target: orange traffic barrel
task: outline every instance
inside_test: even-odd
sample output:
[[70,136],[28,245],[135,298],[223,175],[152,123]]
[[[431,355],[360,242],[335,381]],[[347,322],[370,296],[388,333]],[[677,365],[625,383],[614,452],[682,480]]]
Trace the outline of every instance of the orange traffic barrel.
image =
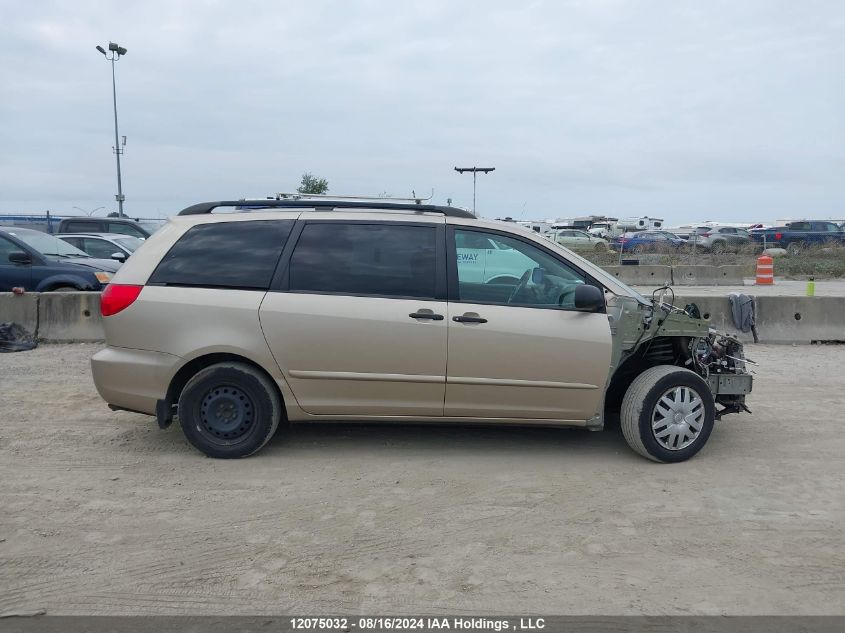
[[756,275],[756,285],[771,285],[774,283],[773,264],[773,258],[764,254],[757,258]]

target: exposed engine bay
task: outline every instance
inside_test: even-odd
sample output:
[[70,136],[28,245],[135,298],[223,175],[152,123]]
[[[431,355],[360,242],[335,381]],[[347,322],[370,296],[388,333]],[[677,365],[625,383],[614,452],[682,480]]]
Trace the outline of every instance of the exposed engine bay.
[[[675,339],[673,348],[680,353],[679,364],[699,374],[708,384],[716,400],[723,408],[716,413],[717,420],[728,413],[750,412],[745,403],[745,395],[751,392],[753,379],[747,366],[757,364],[745,357],[743,343],[733,336],[718,331],[714,328],[708,328],[706,336]],[[658,330],[673,313],[679,317],[684,316],[692,320],[701,320],[701,313],[695,304],[690,304],[682,309],[674,305],[674,293],[669,286],[655,290],[652,301],[656,312],[662,312],[666,315],[658,320]],[[666,293],[672,294],[672,300],[668,303],[664,301]],[[689,341],[685,344],[686,349],[681,349],[684,340]]]
[[754,362],[745,358],[743,344],[734,337],[711,329],[707,337],[694,340],[690,344],[691,348],[688,367],[704,378],[714,395],[717,403],[725,407],[716,413],[717,419],[728,413],[736,413],[741,411],[750,412],[745,403],[745,395],[752,390],[752,376],[748,373],[747,364]]

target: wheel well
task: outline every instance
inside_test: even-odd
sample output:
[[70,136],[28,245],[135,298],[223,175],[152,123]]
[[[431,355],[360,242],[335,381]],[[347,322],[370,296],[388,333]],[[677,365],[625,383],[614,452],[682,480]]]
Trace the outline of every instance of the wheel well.
[[201,370],[212,365],[224,362],[236,362],[248,365],[267,375],[279,396],[284,414],[285,408],[284,397],[276,382],[263,367],[249,359],[235,354],[225,353],[213,353],[193,359],[177,371],[171,381],[167,391],[166,402],[171,406],[176,405],[183,390],[188,381]]
[[67,282],[59,282],[50,286],[43,291],[48,292],[53,292],[65,288],[76,290],[80,290],[79,286],[75,284]]
[[689,357],[689,345],[690,339],[686,337],[657,337],[642,344],[635,352],[622,362],[614,373],[607,390],[605,398],[605,411],[613,411],[619,409],[625,394],[633,381],[645,370],[658,365],[673,365],[684,368],[685,362]]

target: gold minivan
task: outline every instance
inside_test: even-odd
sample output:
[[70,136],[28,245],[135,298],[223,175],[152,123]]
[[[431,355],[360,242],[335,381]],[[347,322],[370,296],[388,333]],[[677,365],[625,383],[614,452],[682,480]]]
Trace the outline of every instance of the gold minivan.
[[107,346],[91,359],[97,390],[112,409],[154,415],[163,429],[176,417],[190,443],[210,457],[231,458],[249,456],[264,446],[282,425],[332,420],[459,424],[537,425],[602,429],[607,415],[619,411],[623,434],[635,452],[659,462],[681,462],[700,451],[721,415],[742,410],[753,380],[746,370],[740,341],[709,330],[708,323],[655,297],[648,299],[575,253],[513,223],[483,220],[462,209],[414,203],[302,197],[298,198],[202,203],[183,210],[139,247],[103,292],[101,303]]

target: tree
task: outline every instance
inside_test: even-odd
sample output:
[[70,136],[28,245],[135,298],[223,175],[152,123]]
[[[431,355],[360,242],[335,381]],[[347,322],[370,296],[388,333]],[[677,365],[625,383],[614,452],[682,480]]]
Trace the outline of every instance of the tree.
[[111,212],[107,214],[107,217],[119,217],[119,213],[117,212]]
[[327,192],[329,188],[328,182],[326,179],[315,176],[309,172],[305,172],[302,176],[301,183],[297,190],[298,193],[305,194],[323,194]]

